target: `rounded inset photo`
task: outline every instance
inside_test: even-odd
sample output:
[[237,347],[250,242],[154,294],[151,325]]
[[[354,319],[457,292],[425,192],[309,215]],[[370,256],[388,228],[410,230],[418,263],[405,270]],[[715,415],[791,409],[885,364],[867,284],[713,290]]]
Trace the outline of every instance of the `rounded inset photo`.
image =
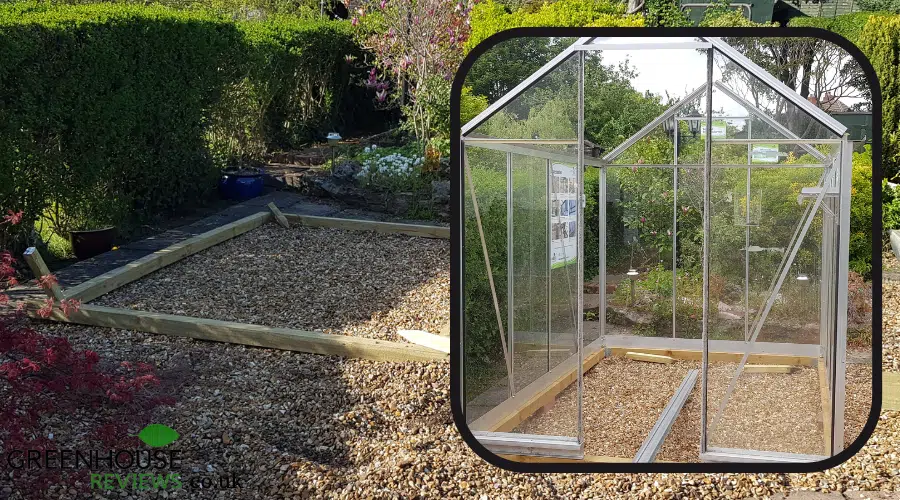
[[[851,225],[851,207],[880,199],[879,131],[881,104],[871,66],[849,42],[821,31],[783,29],[643,30],[585,29],[518,29],[493,36],[471,51],[454,83],[453,111],[458,119],[452,161],[460,225],[454,229],[453,396],[455,422],[469,445],[491,463],[516,470],[628,471],[811,471],[834,466],[854,454],[871,433],[879,409],[872,396],[880,371],[880,311],[872,311],[872,299],[855,293],[857,286],[871,286],[873,277],[850,265],[859,257],[881,261],[880,249],[850,247],[852,240],[882,233],[879,220]],[[869,162],[878,184],[859,190],[851,173],[858,162]],[[490,89],[479,112],[459,116],[462,88],[468,96]]]

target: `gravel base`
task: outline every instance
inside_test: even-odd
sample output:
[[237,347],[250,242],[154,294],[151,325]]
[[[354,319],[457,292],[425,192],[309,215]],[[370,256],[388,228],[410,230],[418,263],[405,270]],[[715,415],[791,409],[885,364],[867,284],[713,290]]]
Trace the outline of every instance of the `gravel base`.
[[449,241],[369,232],[295,226],[288,230],[274,224],[268,224],[194,255],[95,300],[92,304],[213,319],[399,341],[398,329],[424,330],[436,333],[447,320],[449,308]]
[[[244,490],[226,490],[203,495],[185,491],[168,494],[169,498],[224,498],[228,499],[285,498],[526,498],[530,497],[599,498],[759,498],[791,491],[900,490],[900,412],[883,412],[874,436],[863,450],[840,467],[814,474],[516,474],[490,466],[467,448],[452,423],[449,408],[449,363],[382,363],[250,348],[111,329],[37,323],[42,331],[68,336],[78,348],[93,348],[106,360],[147,361],[158,365],[162,375],[181,379],[177,405],[154,416],[154,421],[171,425],[183,435],[176,444],[184,456],[184,468],[239,474],[247,478]],[[44,498],[75,498],[67,493],[49,489]],[[57,438],[59,442],[76,447],[79,439],[66,435]],[[143,493],[132,498],[153,498]]]
[[[694,364],[689,362],[678,362],[667,365],[634,361],[618,357],[605,358],[583,376],[584,392],[583,404],[585,455],[631,458],[635,455],[658,419],[670,399]],[[514,432],[571,436],[576,436],[577,389],[573,384],[561,392],[551,408],[540,411],[520,425]]]

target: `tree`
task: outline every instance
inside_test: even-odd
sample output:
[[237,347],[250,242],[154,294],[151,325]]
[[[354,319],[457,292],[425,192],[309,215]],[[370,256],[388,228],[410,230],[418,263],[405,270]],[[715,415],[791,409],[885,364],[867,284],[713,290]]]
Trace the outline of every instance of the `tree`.
[[440,123],[448,118],[444,116],[449,97],[449,82],[463,55],[462,46],[469,36],[468,16],[471,8],[467,0],[361,0],[357,3],[348,3],[361,45],[374,54],[373,64],[365,84],[376,91],[376,100],[386,106],[400,106],[405,116],[406,125],[420,141],[426,141],[434,136]]

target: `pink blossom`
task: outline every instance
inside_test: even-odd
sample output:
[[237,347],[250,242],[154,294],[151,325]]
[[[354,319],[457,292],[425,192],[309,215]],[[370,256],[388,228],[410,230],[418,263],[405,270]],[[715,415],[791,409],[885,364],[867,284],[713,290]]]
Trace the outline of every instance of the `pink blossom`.
[[8,215],[4,215],[2,224],[9,223],[7,224],[16,225],[20,223],[23,216],[23,211],[14,212],[13,210],[8,210]]
[[385,89],[381,89],[376,92],[376,98],[379,103],[384,102],[387,96],[387,92]]
[[359,21],[357,17],[353,17],[351,21],[351,25],[353,26],[357,26],[359,22]]
[[642,216],[640,219],[641,223],[645,223],[646,221],[645,217]]
[[383,9],[385,9],[387,1],[385,0],[381,0],[380,4],[380,8]]

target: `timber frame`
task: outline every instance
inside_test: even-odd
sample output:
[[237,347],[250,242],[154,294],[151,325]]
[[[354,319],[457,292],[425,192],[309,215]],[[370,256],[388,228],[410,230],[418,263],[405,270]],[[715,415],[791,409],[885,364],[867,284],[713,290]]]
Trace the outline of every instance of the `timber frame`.
[[[66,315],[55,309],[48,319],[60,322],[123,329],[259,347],[381,361],[423,361],[448,360],[449,354],[415,344],[241,323],[93,305],[88,302],[185,258],[271,222],[276,222],[283,227],[287,224],[306,226],[400,234],[429,238],[449,239],[449,227],[287,214],[282,214],[277,208],[256,213],[172,245],[64,290],[54,285],[44,291],[54,300],[73,299],[83,302],[78,311]],[[25,258],[37,278],[50,273],[36,249],[30,247],[25,253]],[[28,315],[38,317],[36,309],[40,304],[34,299],[28,301]]]

